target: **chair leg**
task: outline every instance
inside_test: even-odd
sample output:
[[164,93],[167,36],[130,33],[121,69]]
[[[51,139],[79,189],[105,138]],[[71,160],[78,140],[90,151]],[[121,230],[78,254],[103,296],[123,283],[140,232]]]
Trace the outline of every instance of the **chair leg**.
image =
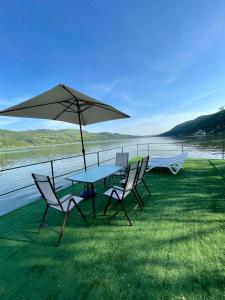
[[41,224],[40,224],[38,233],[40,233],[41,228],[43,227],[44,221],[46,217],[49,206],[47,204],[45,210],[43,217],[42,218]]
[[144,200],[143,199],[146,193],[146,192],[141,196],[136,187],[135,189],[136,191],[141,203],[142,203],[143,206],[145,206]]
[[87,218],[86,217],[83,213],[80,207],[79,208],[79,204],[78,206],[76,202],[74,202],[77,209],[80,214],[85,221],[87,221]]
[[[136,193],[137,197],[138,195],[139,200],[142,205],[143,208],[145,205],[144,201],[143,200],[143,199],[137,189],[137,187],[134,188],[134,189]],[[144,196],[143,195],[143,197],[144,197]]]
[[120,204],[128,220],[130,224],[131,227],[132,225],[131,221],[127,213],[126,212],[126,211],[122,203],[122,201],[120,201]]
[[107,203],[106,207],[105,207],[103,215],[105,215],[110,204],[112,197],[113,196],[110,196]]
[[58,247],[59,245],[64,231],[64,229],[67,219],[68,215],[68,212],[66,212],[64,218],[63,223],[61,227],[61,232],[60,230],[59,238],[57,244]]
[[[142,201],[140,197],[136,195],[138,194],[139,195],[136,190],[134,190],[132,192],[140,208],[143,209],[142,205]],[[136,194],[135,192],[136,191]]]
[[151,196],[151,193],[148,187],[147,186],[147,185],[143,179],[142,181],[143,183],[150,196]]

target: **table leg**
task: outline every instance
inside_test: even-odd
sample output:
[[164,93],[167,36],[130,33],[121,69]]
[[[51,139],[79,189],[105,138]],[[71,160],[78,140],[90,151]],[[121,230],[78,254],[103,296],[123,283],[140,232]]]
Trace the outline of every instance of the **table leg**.
[[74,186],[74,181],[72,181],[72,191],[73,195],[75,195]]
[[93,212],[93,218],[96,218],[96,214],[95,201],[95,195],[94,186],[92,182],[91,186],[92,198]]

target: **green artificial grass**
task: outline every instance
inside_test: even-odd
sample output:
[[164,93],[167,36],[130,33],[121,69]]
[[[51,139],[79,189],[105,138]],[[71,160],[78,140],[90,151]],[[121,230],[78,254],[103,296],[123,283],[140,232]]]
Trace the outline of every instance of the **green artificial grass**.
[[[157,299],[225,299],[225,204],[224,200],[225,190],[225,163],[221,161],[199,160],[188,160],[181,171],[175,176],[166,171],[151,171],[146,176],[146,181],[152,192],[152,197],[145,196],[145,206],[142,212],[131,195],[124,204],[133,222],[133,226],[129,226],[126,219],[121,211],[117,212],[118,206],[113,206],[103,218],[102,212],[107,200],[101,194],[104,189],[101,183],[97,185],[97,219],[93,221],[91,213],[91,203],[88,199],[80,205],[88,218],[87,224],[82,220],[75,209],[70,215],[61,244],[57,249],[55,245],[57,238],[57,234],[45,227],[38,236],[37,230],[44,208],[43,202],[39,201],[1,217],[0,230],[1,241],[0,254],[1,261],[0,274],[0,299]],[[52,209],[47,218],[48,223],[58,229],[63,217]],[[144,188],[140,185],[139,189],[142,193]]]

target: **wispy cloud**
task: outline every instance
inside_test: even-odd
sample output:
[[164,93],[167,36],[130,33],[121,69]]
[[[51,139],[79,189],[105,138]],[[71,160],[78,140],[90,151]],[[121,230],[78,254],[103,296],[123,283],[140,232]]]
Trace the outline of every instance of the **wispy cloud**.
[[5,128],[6,126],[15,124],[21,121],[19,120],[21,119],[14,117],[7,117],[3,116],[1,117],[0,118],[0,128]]
[[[158,134],[168,130],[173,127],[181,123],[186,121],[191,120],[199,116],[199,112],[197,111],[195,112],[187,112],[170,114],[166,113],[162,113],[157,115],[151,116],[149,113],[149,116],[142,117],[124,120],[123,126],[119,126],[117,127],[119,131],[119,132],[127,134],[145,135]],[[209,114],[212,112],[210,111],[205,110],[203,114]]]
[[5,107],[11,105],[11,102],[7,100],[0,99],[0,108],[3,107]]
[[99,98],[101,98],[107,96],[112,93],[115,93],[117,87],[121,81],[121,79],[114,79],[114,80],[107,82],[94,83],[89,85],[86,89],[90,94],[91,95],[95,96]]
[[19,97],[1,97],[0,102],[0,110],[6,109],[7,108],[11,106],[13,106],[19,103],[27,100],[33,97],[34,96],[23,96]]
[[175,45],[173,51],[167,51],[165,56],[160,58],[160,61],[157,61],[150,64],[150,69],[154,72],[158,73],[162,75],[162,81],[165,85],[169,85],[175,82],[181,75],[185,71],[193,65],[197,63],[204,58],[204,54],[207,53],[224,35],[225,29],[224,6],[222,2],[221,5],[215,6],[215,10],[209,14],[207,14],[203,17],[199,18],[198,22],[188,28],[184,28],[182,35],[182,38],[178,37]]

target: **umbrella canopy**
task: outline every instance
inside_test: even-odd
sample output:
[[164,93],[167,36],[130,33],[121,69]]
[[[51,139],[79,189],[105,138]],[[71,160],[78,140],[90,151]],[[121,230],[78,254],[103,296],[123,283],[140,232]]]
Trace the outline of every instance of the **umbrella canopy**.
[[81,140],[85,171],[86,169],[85,151],[84,147],[82,129],[82,125],[87,125],[105,121],[124,118],[128,118],[129,116],[113,107],[88,96],[77,91],[63,84],[59,84],[53,88],[41,94],[19,104],[11,107],[0,112],[0,116],[26,117],[31,118],[47,119],[61,121],[80,125]]

